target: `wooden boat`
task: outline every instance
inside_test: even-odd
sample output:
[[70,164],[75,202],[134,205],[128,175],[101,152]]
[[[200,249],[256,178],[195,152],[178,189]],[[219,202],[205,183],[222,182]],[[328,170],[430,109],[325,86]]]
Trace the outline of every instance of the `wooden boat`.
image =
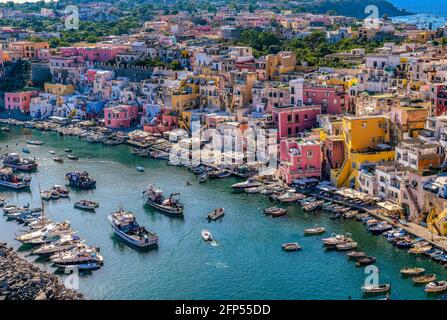
[[208,213],[207,219],[213,221],[218,220],[220,218],[224,216],[225,210],[224,208],[215,208],[209,215]]
[[436,282],[431,282],[426,285],[424,290],[426,293],[435,294],[441,293],[447,291],[447,282],[445,281],[434,281]]
[[53,157],[53,159],[55,162],[62,163],[64,162],[63,158],[59,157]]
[[414,284],[424,284],[432,282],[436,280],[436,274],[428,274],[426,275],[422,275],[413,277],[412,279]]
[[282,245],[282,249],[285,251],[300,251],[302,249],[298,243],[294,242],[292,243],[286,243]]
[[316,201],[311,203],[310,203],[303,206],[302,209],[307,212],[310,212],[318,209],[323,203],[323,201]]
[[307,235],[316,235],[324,233],[326,231],[325,228],[321,227],[319,227],[316,223],[313,228],[308,228],[304,230],[304,234]]
[[63,198],[68,198],[69,196],[70,190],[66,189],[59,185],[54,185],[51,191],[56,191],[62,199]]
[[76,160],[74,161],[78,160],[78,157],[70,154],[66,156],[68,157],[67,158],[71,160]]
[[294,202],[304,197],[302,194],[288,191],[276,197],[276,201],[277,200],[281,202],[286,203]]
[[408,268],[406,267],[402,269],[401,268],[400,273],[404,276],[417,276],[422,275],[425,271],[425,269],[423,268]]
[[358,211],[356,210],[351,210],[347,212],[346,211],[343,215],[342,214],[343,218],[347,219],[351,219],[355,218],[358,213]]
[[74,203],[74,207],[79,209],[90,210],[95,210],[98,206],[99,208],[99,203],[89,200],[81,200]]
[[322,239],[323,244],[326,246],[336,246],[337,244],[341,244],[352,241],[350,235],[346,235],[346,236],[341,234],[337,235],[338,234],[332,234],[331,237]]
[[369,219],[369,220],[365,222],[366,226],[369,228],[379,223],[380,221],[381,220],[373,219]]
[[42,200],[46,200],[47,201],[51,199],[51,191],[42,191],[41,193],[40,191],[41,198]]
[[430,245],[426,245],[424,246],[416,246],[412,248],[411,248],[407,251],[411,254],[416,254],[414,255],[421,254],[422,254],[432,249],[432,246]]
[[386,222],[379,222],[379,223],[369,228],[369,231],[374,234],[380,234],[386,231],[388,231],[392,229],[393,228],[392,225],[391,225]]
[[366,266],[372,264],[376,261],[376,258],[374,257],[370,257],[366,256],[368,257],[361,258],[357,260],[356,265],[357,266]]
[[201,235],[202,233],[202,237],[204,241],[211,241],[213,240],[212,236],[210,232],[206,230],[202,230]]
[[357,248],[358,244],[357,242],[353,241],[349,242],[343,243],[342,244],[338,244],[336,245],[336,249],[340,251],[348,251]]
[[287,214],[287,212],[285,209],[276,207],[269,207],[271,208],[266,208],[265,207],[264,212],[266,215],[270,215],[273,217],[278,217],[283,216]]
[[366,257],[366,253],[365,252],[357,251],[352,251],[347,253],[348,259],[355,260],[359,259],[364,258]]
[[51,199],[55,200],[60,198],[60,196],[59,192],[55,190],[51,190],[50,193],[51,193],[50,196]]
[[55,151],[51,150],[47,152],[51,155],[54,155],[55,153]]
[[391,285],[389,284],[380,284],[378,285],[366,285],[361,288],[363,293],[368,294],[378,294],[387,293],[390,291],[391,287]]

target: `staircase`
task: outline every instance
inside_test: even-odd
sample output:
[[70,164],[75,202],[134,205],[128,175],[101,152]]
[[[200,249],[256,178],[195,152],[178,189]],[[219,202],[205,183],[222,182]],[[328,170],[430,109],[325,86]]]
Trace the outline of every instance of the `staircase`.
[[410,208],[410,213],[409,220],[416,223],[420,220],[420,209],[413,193],[408,182],[405,182],[405,184],[404,189],[406,193],[412,204],[413,209],[411,210]]

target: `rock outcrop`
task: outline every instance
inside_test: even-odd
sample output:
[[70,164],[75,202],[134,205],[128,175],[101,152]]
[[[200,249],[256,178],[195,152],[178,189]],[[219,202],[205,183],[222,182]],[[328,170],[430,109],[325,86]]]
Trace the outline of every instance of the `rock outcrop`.
[[78,300],[83,299],[83,295],[73,290],[66,288],[58,277],[53,274],[47,272],[40,269],[21,257],[5,244],[0,242],[0,300]]

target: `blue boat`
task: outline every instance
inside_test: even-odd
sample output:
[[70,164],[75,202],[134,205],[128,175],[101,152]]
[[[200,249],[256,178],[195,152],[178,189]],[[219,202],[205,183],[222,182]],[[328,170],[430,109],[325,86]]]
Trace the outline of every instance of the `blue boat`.
[[65,179],[68,180],[70,186],[73,187],[86,190],[87,189],[92,189],[96,187],[96,181],[89,177],[88,173],[86,171],[82,172],[74,171],[76,172],[70,172],[65,175]]
[[77,265],[75,266],[79,269],[78,270],[86,271],[91,270],[96,270],[100,268],[101,266],[99,264],[95,263],[91,262],[93,263],[86,263]]
[[23,153],[30,153],[30,151],[27,147],[23,147],[22,150]]

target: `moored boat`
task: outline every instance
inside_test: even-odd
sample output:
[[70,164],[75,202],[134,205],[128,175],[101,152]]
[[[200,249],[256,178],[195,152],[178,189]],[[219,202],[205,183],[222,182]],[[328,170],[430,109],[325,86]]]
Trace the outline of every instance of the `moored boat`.
[[426,293],[435,294],[443,293],[443,292],[447,291],[447,282],[445,281],[433,281],[435,282],[431,282],[426,285],[424,290]]
[[321,227],[319,227],[316,223],[313,228],[308,228],[304,230],[304,234],[307,235],[318,235],[324,233],[326,231],[325,228]]
[[271,208],[266,208],[263,210],[266,215],[271,215],[272,217],[276,217],[283,216],[287,214],[287,212],[285,209],[276,207],[269,207]]
[[346,254],[348,258],[348,259],[355,260],[359,259],[364,258],[367,256],[365,252],[357,251],[351,251]]
[[43,145],[43,142],[39,140],[27,140],[26,143],[30,145]]
[[302,249],[298,243],[296,242],[292,242],[294,243],[286,243],[282,245],[282,249],[285,251],[300,251]]
[[325,246],[336,246],[337,244],[341,244],[346,243],[352,241],[352,239],[350,235],[344,235],[340,234],[338,235],[336,234],[332,234],[331,237],[327,238],[323,238],[322,241]]
[[25,171],[31,171],[37,168],[38,165],[36,161],[32,159],[28,158],[24,158],[22,159],[18,153],[8,153],[3,159],[3,164],[8,167],[18,170]]
[[406,267],[402,269],[401,268],[400,273],[404,276],[417,276],[422,275],[425,271],[425,269],[423,268],[408,268]]
[[225,213],[225,209],[223,208],[217,208],[212,211],[212,212],[208,214],[207,219],[210,220],[214,221],[224,216]]
[[63,158],[59,157],[53,157],[53,159],[55,162],[62,163],[64,162]]
[[348,242],[339,244],[336,245],[336,249],[340,251],[348,251],[357,248],[358,244],[358,243],[354,241],[352,241]]
[[148,231],[143,227],[138,224],[134,215],[132,212],[121,209],[118,211],[113,213],[108,217],[114,231],[120,238],[133,245],[141,248],[145,247],[154,246],[158,244],[158,235],[154,233]]
[[1,169],[0,170],[0,186],[18,190],[19,189],[23,189],[28,188],[30,187],[30,183],[31,177],[25,178],[21,176],[20,176],[13,173],[12,168],[3,168]]
[[67,154],[67,158],[71,160],[75,160],[74,161],[78,160],[78,156],[76,156],[69,154],[68,156]]
[[98,206],[99,208],[99,203],[89,200],[81,200],[74,203],[74,207],[79,209],[90,210],[95,210]]
[[50,257],[50,261],[55,264],[64,266],[71,265],[77,265],[87,263],[94,263],[103,264],[103,257],[99,253],[98,249],[91,247],[87,246],[84,244],[78,244],[75,248],[68,251],[61,252],[54,254]]
[[65,198],[69,197],[70,190],[66,189],[59,185],[54,185],[51,190],[52,191],[56,191],[60,198]]
[[363,293],[368,294],[379,294],[388,293],[391,289],[391,285],[389,284],[380,284],[376,285],[366,285],[361,288]]
[[413,277],[412,279],[414,284],[424,284],[432,282],[436,280],[436,274],[428,274],[426,275],[422,275]]
[[357,266],[366,266],[375,263],[376,259],[375,257],[370,257],[366,256],[368,257],[361,258],[357,260],[356,265]]
[[32,251],[33,254],[40,255],[46,255],[53,254],[57,252],[60,252],[70,250],[76,247],[81,241],[80,237],[76,235],[72,234],[68,234],[68,235],[61,236],[60,239],[52,243],[46,244],[43,245],[33,250]]
[[68,182],[70,186],[85,190],[88,189],[92,189],[96,187],[96,181],[89,176],[89,174],[85,171],[82,172],[78,171],[73,171],[75,172],[70,172],[66,173],[65,178]]

